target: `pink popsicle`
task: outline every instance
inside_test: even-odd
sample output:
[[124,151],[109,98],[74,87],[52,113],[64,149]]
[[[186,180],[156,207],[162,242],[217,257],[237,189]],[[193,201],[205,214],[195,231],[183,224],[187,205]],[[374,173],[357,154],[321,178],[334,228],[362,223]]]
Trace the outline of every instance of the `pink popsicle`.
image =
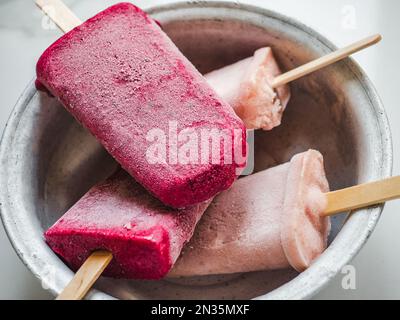
[[294,156],[289,163],[240,179],[229,189],[216,197],[200,221],[190,242],[184,247],[182,254],[169,274],[170,277],[179,277],[246,272],[287,268],[292,267],[298,271],[304,271],[325,250],[330,227],[329,218],[322,218],[318,215],[323,211],[326,204],[324,193],[330,191],[325,175],[322,156],[319,152],[311,150]]
[[274,90],[270,85],[275,77],[282,73],[275,59],[271,48],[266,47],[255,51],[254,56],[204,75],[209,83],[223,99],[229,103],[236,113],[244,122],[248,129],[259,129],[270,130],[281,124],[281,120],[283,113],[290,98],[290,89],[287,84]]
[[[96,137],[129,174],[166,205],[179,208],[199,203],[211,198],[231,185],[236,178],[237,169],[245,165],[232,159],[225,159],[225,154],[243,155],[245,151],[245,127],[229,105],[217,95],[204,78],[182,54],[156,23],[140,9],[129,3],[120,3],[107,9],[61,37],[44,52],[37,64],[37,82],[39,88],[45,88],[62,102],[66,109]],[[227,134],[230,145],[225,153],[218,154],[219,159],[198,160],[205,150],[198,148],[194,161],[188,164],[181,162],[176,154],[186,142],[175,139],[175,131],[179,133],[188,129],[200,140],[204,131],[218,130]],[[156,163],[150,162],[147,153],[155,138],[148,135],[155,130],[166,135],[165,150],[161,149],[161,158]]]
[[191,238],[196,224],[209,204],[208,201],[181,210],[168,208],[148,193],[123,170],[120,170],[104,182],[95,186],[57,221],[45,234],[45,238],[50,247],[73,269],[77,270],[92,252],[98,249],[104,249],[113,253],[113,259],[103,275],[120,278],[151,279],[159,279],[166,275],[178,257],[184,244]]

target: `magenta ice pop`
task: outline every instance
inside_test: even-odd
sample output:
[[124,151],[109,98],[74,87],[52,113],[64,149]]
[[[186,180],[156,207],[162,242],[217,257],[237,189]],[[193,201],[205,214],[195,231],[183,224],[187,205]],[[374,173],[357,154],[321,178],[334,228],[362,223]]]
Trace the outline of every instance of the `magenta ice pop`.
[[[37,82],[39,87],[44,87],[63,104],[68,111],[100,141],[105,148],[131,176],[166,205],[177,208],[188,206],[210,199],[218,193],[230,187],[237,175],[237,169],[242,167],[245,163],[226,158],[222,152],[217,160],[181,162],[173,154],[176,147],[184,147],[185,141],[167,139],[163,152],[168,155],[155,163],[149,161],[147,152],[155,137],[148,133],[158,131],[168,134],[175,125],[177,132],[187,131],[201,138],[203,132],[215,130],[223,132],[230,142],[228,154],[245,156],[245,126],[232,109],[210,86],[204,78],[182,54],[153,19],[140,9],[130,3],[119,3],[101,12],[66,34],[49,47],[40,58],[37,65]],[[202,149],[196,153],[205,154]],[[196,154],[195,159],[201,156]]]
[[258,129],[271,130],[280,125],[283,113],[290,99],[290,90],[289,85],[284,85],[274,89],[270,86],[275,77],[281,74],[280,68],[274,57],[271,47],[266,47],[257,50],[253,56],[230,65],[214,71],[205,75],[206,79],[222,98],[229,103],[236,113],[244,122],[248,129]]
[[322,155],[316,151],[311,150],[294,156],[290,162],[238,180],[230,189],[217,196],[209,207],[199,223],[191,240],[184,248],[181,255],[168,276],[173,277],[181,277],[248,272],[266,270],[282,269],[291,267],[299,271],[304,271],[325,250],[330,229],[330,219],[320,216],[326,205],[325,193],[330,190],[325,174]]
[[124,170],[120,170],[107,180],[95,186],[90,190],[55,223],[45,234],[46,242],[73,270],[77,270],[90,255],[94,251],[101,249],[109,251],[114,255],[112,261],[105,271],[103,275],[119,278],[150,279],[160,279],[166,275],[178,257],[184,244],[191,238],[196,224],[209,204],[209,200],[184,209],[174,209],[167,207],[148,193],[141,185],[136,182]]

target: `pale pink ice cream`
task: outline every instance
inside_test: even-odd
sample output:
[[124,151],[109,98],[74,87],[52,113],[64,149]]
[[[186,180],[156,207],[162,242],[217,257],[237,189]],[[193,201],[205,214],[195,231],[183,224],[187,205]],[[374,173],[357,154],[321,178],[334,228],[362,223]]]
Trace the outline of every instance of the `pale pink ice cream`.
[[207,74],[205,76],[208,82],[221,97],[230,104],[237,114],[244,122],[248,129],[259,129],[270,130],[280,125],[283,113],[287,105],[290,98],[290,89],[288,85],[284,85],[275,89],[270,86],[275,77],[282,73],[273,55],[272,49],[269,46],[256,51],[253,56]]
[[290,162],[238,180],[231,188],[216,197],[200,221],[190,242],[185,246],[180,257],[169,274],[170,277],[181,277],[245,272],[280,269],[292,267],[298,271],[304,271],[325,250],[330,229],[330,220],[319,216],[327,203],[324,194],[330,190],[325,174],[322,155],[316,151],[311,150],[294,156]]

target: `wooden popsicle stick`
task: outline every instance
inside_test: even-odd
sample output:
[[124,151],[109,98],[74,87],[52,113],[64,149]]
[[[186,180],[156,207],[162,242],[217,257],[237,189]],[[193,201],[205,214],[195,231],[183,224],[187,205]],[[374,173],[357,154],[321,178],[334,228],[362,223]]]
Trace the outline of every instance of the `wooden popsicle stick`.
[[400,176],[399,176],[375,182],[360,185],[332,192],[327,193],[327,207],[322,215],[325,216],[331,216],[341,212],[363,208],[374,205],[381,204],[387,201],[400,198]]
[[76,17],[74,13],[60,0],[35,0],[37,5],[44,13],[48,15],[53,22],[57,24],[57,25],[62,31],[66,33],[82,23],[80,19]]
[[276,88],[295,80],[307,75],[332,64],[345,58],[356,52],[360,51],[377,43],[382,39],[381,35],[377,34],[366,38],[362,40],[317,59],[310,62],[276,77],[272,83],[272,88]]
[[87,293],[111,261],[112,259],[112,254],[107,251],[97,251],[92,253],[89,257],[80,268],[70,282],[64,289],[56,299],[57,300],[80,300],[84,298]]

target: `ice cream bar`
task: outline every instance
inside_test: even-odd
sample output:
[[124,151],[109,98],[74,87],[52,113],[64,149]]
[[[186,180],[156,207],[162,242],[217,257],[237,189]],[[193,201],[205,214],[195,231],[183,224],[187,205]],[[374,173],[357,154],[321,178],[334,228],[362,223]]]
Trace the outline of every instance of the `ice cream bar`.
[[319,217],[326,204],[325,194],[329,189],[323,166],[323,158],[319,152],[313,150],[294,156],[290,162],[238,180],[231,188],[216,197],[200,221],[190,242],[185,246],[180,257],[168,276],[173,277],[181,277],[218,274],[224,274],[279,269],[292,267],[298,271],[306,269],[326,248],[330,224],[329,218]]
[[[235,114],[230,106],[216,94],[204,78],[182,54],[153,19],[140,9],[130,3],[120,3],[106,9],[64,35],[47,49],[40,58],[37,65],[37,80],[38,88],[44,87],[64,105],[68,111],[94,135],[127,172],[163,203],[172,207],[179,208],[199,203],[228,188],[236,178],[237,170],[245,164],[233,156],[229,158],[231,154],[242,156],[245,152],[245,128],[243,123]],[[228,149],[218,155],[218,159],[208,157],[203,145],[192,141],[209,141],[203,136],[217,130],[226,139],[220,144]],[[192,154],[188,161],[186,155],[188,149]]]
[[110,178],[94,187],[59,219],[45,234],[45,238],[50,247],[74,270],[78,269],[93,251],[103,248],[113,253],[113,259],[103,275],[121,278],[150,279],[159,279],[166,275],[178,257],[184,244],[191,238],[196,224],[209,204],[208,201],[183,209],[171,209],[150,195],[141,185],[136,182],[124,170],[120,170]]
[[271,47],[265,47],[256,51],[253,56],[212,72],[205,75],[206,79],[218,94],[229,103],[236,113],[244,122],[248,129],[259,129],[270,130],[281,124],[282,115],[290,98],[290,89],[288,85],[284,85],[274,89],[271,86],[273,79],[282,73],[275,59]]

